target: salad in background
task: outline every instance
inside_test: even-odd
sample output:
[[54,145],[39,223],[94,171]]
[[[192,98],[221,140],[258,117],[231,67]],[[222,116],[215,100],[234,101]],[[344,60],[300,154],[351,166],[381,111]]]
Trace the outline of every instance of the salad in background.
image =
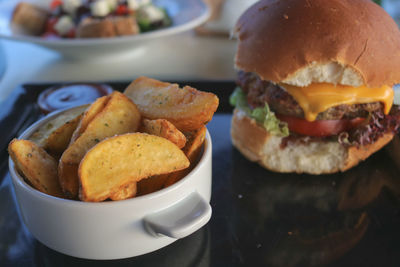
[[103,38],[128,35],[132,35],[155,30],[170,26],[172,23],[171,19],[164,8],[154,5],[151,0],[52,0],[47,10],[28,2],[21,2],[15,7],[12,18],[11,25],[13,32],[37,36],[41,36],[48,39],[57,38]]

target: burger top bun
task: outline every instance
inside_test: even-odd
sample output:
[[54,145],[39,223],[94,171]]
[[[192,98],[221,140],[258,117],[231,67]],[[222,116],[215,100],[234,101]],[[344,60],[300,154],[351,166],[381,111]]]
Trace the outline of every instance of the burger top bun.
[[239,41],[235,62],[237,68],[247,72],[255,72],[263,79],[277,83],[282,82],[298,86],[306,86],[313,82],[324,82],[355,86],[365,85],[369,87],[379,87],[385,85],[391,85],[400,82],[400,32],[395,22],[381,7],[369,0],[261,0],[242,14],[235,27],[234,34],[238,37]]

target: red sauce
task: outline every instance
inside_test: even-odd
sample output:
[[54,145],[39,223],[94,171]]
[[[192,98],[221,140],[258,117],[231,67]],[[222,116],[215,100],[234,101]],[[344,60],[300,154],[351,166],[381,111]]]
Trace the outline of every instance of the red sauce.
[[42,92],[39,96],[38,100],[38,104],[43,113],[47,114],[53,111],[81,105],[91,103],[98,98],[102,96],[110,94],[113,90],[110,86],[103,84],[97,84],[83,83],[81,84],[71,84],[52,87]]

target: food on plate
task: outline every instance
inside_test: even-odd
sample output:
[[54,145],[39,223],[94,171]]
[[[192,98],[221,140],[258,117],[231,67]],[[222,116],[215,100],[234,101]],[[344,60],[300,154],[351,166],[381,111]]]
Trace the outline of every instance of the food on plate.
[[53,158],[42,148],[37,145],[33,142],[28,140],[23,140],[13,139],[8,146],[8,151],[18,170],[27,180],[33,187],[42,192],[50,195],[59,197],[63,195],[58,181],[57,172],[57,161]]
[[76,37],[81,38],[111,37],[117,36],[130,35],[138,34],[140,30],[134,18],[130,16],[126,17],[115,17],[102,19],[90,18],[84,18],[78,26],[76,32]]
[[[164,118],[146,119],[135,102],[122,93],[115,91],[109,95],[98,98],[91,104],[64,111],[42,125],[30,136],[30,140],[15,140],[10,143],[9,150],[11,157],[22,176],[35,188],[43,192],[69,199],[88,201],[121,200],[156,191],[172,184],[184,177],[195,167],[201,154],[206,132],[205,124],[212,118],[218,98],[210,93],[206,93],[206,100],[201,100],[206,107],[214,109],[204,111],[209,117],[203,124],[195,123],[199,128],[189,131],[181,131],[171,122]],[[183,114],[192,112],[192,105],[176,105],[177,110]],[[146,111],[153,109],[160,111],[159,103],[149,102]],[[190,90],[180,89],[189,92],[197,97],[204,97],[200,92],[190,87]],[[152,87],[149,91],[152,95],[159,89],[161,93],[165,93],[164,87]],[[165,84],[158,81],[149,79],[154,83]],[[174,111],[169,106],[166,113]],[[143,181],[147,181],[144,185],[140,186]],[[140,94],[134,94],[140,99]],[[148,93],[145,89],[142,94]],[[48,185],[50,180],[54,183]],[[141,108],[145,107],[141,102]]]
[[48,10],[30,3],[22,2],[18,3],[14,11],[11,22],[12,29],[19,33],[31,35],[40,36],[47,38],[97,38],[133,35],[143,32],[151,31],[170,26],[172,23],[171,19],[164,8],[154,5],[151,0],[51,0]]
[[141,131],[147,133],[154,135],[160,136],[169,140],[175,144],[180,148],[184,147],[186,143],[186,138],[184,134],[180,131],[171,123],[167,120],[163,119],[159,119],[153,120],[143,119]]
[[231,98],[231,103],[236,107],[233,115],[231,133],[233,145],[246,157],[273,171],[322,174],[348,170],[384,146],[392,139],[400,124],[400,107],[393,104],[393,84],[400,82],[400,32],[395,22],[381,7],[368,0],[334,0],[330,1],[284,0],[279,1],[263,0],[250,7],[239,19],[234,31],[238,39],[238,47],[235,59],[235,65],[238,70],[237,88]]
[[39,35],[44,32],[47,20],[49,15],[48,11],[42,8],[26,2],[20,2],[15,8],[12,17],[11,26],[13,31],[24,34],[31,35]]
[[[140,114],[136,106],[131,100],[121,93],[116,91],[110,95],[100,98],[94,102],[94,109],[91,108],[86,112],[81,120],[81,124],[73,135],[73,140],[67,148],[62,154],[60,161],[60,174],[63,168],[68,170],[79,164],[86,153],[88,151],[98,143],[108,137],[112,136],[136,131],[140,124]],[[78,181],[76,175],[60,175],[60,183],[64,192],[73,198],[78,197]],[[104,107],[101,109],[98,107]]]
[[178,84],[173,84],[159,81],[145,77],[140,77],[134,81],[125,89],[124,94],[134,101],[143,117],[149,119],[165,119],[172,123],[181,131],[192,131],[198,129],[210,121],[219,104],[219,100],[217,96],[211,93],[199,91],[191,87],[187,86],[180,88]]
[[80,192],[80,198],[85,201],[101,201],[106,199],[115,193],[119,188],[130,183],[139,181],[150,176],[167,173],[180,170],[188,167],[190,163],[183,152],[174,144],[168,140],[158,136],[141,133],[129,133],[127,134],[115,136],[102,141],[86,153],[80,164],[78,171],[81,191]]

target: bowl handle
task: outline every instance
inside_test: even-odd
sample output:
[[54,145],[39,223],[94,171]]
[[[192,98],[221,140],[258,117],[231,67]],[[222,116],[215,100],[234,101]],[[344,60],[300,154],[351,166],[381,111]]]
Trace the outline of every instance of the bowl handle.
[[209,221],[212,211],[210,204],[202,198],[198,192],[193,192],[174,205],[159,212],[149,215],[144,218],[144,224],[147,231],[151,234],[156,236],[159,235],[163,235],[177,239],[187,236],[199,229]]

